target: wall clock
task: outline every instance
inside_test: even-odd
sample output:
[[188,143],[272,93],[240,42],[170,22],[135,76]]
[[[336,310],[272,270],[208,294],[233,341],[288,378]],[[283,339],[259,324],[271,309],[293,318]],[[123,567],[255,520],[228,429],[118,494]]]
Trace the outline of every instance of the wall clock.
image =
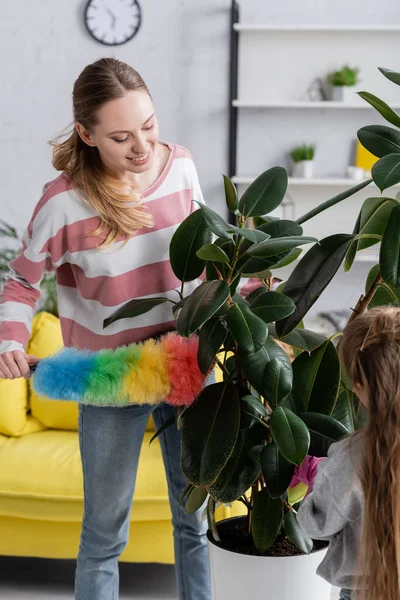
[[137,0],[89,0],[86,6],[84,16],[86,28],[95,40],[105,45],[112,46],[120,45],[126,43],[134,37],[140,28],[142,18],[140,5]]

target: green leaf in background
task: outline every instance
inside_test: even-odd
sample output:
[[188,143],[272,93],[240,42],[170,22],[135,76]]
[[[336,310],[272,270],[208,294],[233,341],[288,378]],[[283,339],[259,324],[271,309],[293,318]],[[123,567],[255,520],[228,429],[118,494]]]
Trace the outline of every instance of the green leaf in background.
[[224,383],[219,383],[205,387],[196,402],[186,409],[182,429],[181,460],[181,467],[189,482],[197,486],[209,486],[215,481],[231,456],[239,431],[240,413],[239,397],[235,385]]
[[379,71],[389,80],[397,85],[400,85],[400,73],[387,69],[378,67]]
[[313,456],[317,456],[319,457],[326,456],[331,444],[341,439],[349,433],[345,426],[331,416],[317,413],[302,413],[299,416],[307,426],[311,437],[309,453]]
[[192,294],[186,299],[177,321],[177,330],[180,335],[184,337],[188,337],[198,329],[222,307],[228,298],[230,293],[229,285],[225,281],[219,280],[213,280],[211,281],[206,281],[196,288]]
[[129,318],[133,318],[148,312],[157,306],[168,302],[168,298],[162,297],[156,297],[152,298],[144,298],[130,301],[117,310],[112,316],[104,321],[103,326],[104,328],[121,319]]
[[170,260],[173,271],[177,278],[182,281],[190,281],[197,278],[204,271],[205,262],[196,256],[197,251],[204,245],[211,243],[212,239],[212,234],[205,220],[201,211],[196,210],[183,221],[173,235],[170,245]]
[[357,396],[351,390],[347,389],[343,389],[339,395],[333,412],[332,417],[341,423],[351,433],[355,431],[354,407],[358,405]]
[[225,341],[227,333],[226,329],[219,319],[214,318],[207,321],[200,330],[199,338],[198,357],[198,364],[200,369],[203,374],[207,374],[217,354]]
[[264,374],[265,368],[270,361],[276,358],[284,363],[290,363],[289,359],[285,351],[269,336],[268,337],[263,347],[259,350],[253,353],[249,353],[243,350],[239,346],[238,355],[239,363],[249,383],[263,396],[264,382]]
[[204,503],[208,495],[207,489],[200,487],[192,487],[188,494],[185,506],[185,514],[189,515],[195,513]]
[[[400,288],[393,287],[387,284],[384,286],[380,285],[377,289],[371,301],[368,306],[368,310],[375,307],[380,306],[400,306]],[[366,279],[365,292],[367,294],[379,271],[379,265],[375,265],[370,271]]]
[[385,156],[375,163],[372,168],[372,176],[375,183],[382,192],[386,189],[400,182],[400,153],[393,153]]
[[[327,338],[313,331],[298,327],[288,334],[279,339],[295,348],[309,352],[311,352],[326,342]],[[276,330],[274,325],[269,324],[269,332],[271,336],[277,338]]]
[[176,415],[174,414],[158,429],[152,437],[149,443],[149,447],[151,445],[153,441],[166,431],[166,430],[175,425],[176,425],[177,421],[176,419]]
[[261,466],[262,472],[267,489],[272,498],[277,498],[283,495],[289,486],[294,473],[295,465],[285,459],[278,449],[275,443],[273,442],[264,447],[261,454]]
[[375,156],[379,158],[392,153],[396,153],[400,152],[400,132],[390,127],[379,125],[371,125],[359,129],[357,133],[360,143],[370,152]]
[[228,230],[229,233],[233,233],[238,235],[246,239],[252,243],[257,243],[262,242],[270,238],[269,235],[255,229],[251,229],[246,227],[241,228],[232,226]]
[[400,127],[400,117],[396,112],[392,110],[390,106],[380,99],[371,93],[362,91],[357,94],[367,102],[374,108],[389,122],[397,127]]
[[291,392],[293,383],[293,373],[290,361],[284,362],[274,357],[265,367],[263,381],[263,393],[270,403],[272,407],[275,407]]
[[241,402],[245,402],[248,406],[253,408],[257,412],[260,417],[265,416],[267,415],[267,411],[262,403],[259,399],[252,395],[246,395],[241,398]]
[[261,425],[255,425],[255,426],[239,433],[234,449],[227,463],[216,480],[208,489],[213,498],[224,503],[231,503],[244,494],[260,475],[260,456],[262,448],[265,444],[266,432],[265,428]]
[[391,286],[400,287],[400,205],[397,205],[391,212],[384,231],[381,245],[379,262],[381,274],[384,281]]
[[[397,201],[391,198],[379,197],[373,197],[365,200],[360,211],[356,226],[354,231],[357,235],[370,234],[375,234],[382,235],[388,219],[393,208],[398,205]],[[355,239],[351,244],[346,255],[345,266],[345,270],[349,271],[353,263],[357,251],[366,249],[377,243],[377,240],[364,238],[365,239]]]
[[302,236],[289,236],[284,238],[272,239],[267,240],[259,244],[253,246],[246,252],[251,256],[262,258],[267,258],[278,255],[284,252],[292,249],[300,245],[304,245],[318,242],[317,238]]
[[286,170],[281,167],[273,167],[262,174],[253,181],[241,197],[239,204],[239,210],[246,218],[265,215],[271,212],[279,206],[286,194],[288,183],[288,178]]
[[305,554],[310,554],[313,548],[313,540],[303,531],[298,522],[297,517],[293,510],[286,513],[284,520],[284,526],[286,534],[293,543]]
[[265,344],[268,332],[267,325],[246,306],[233,303],[226,316],[227,325],[235,340],[242,348],[248,352],[254,352],[259,349]]
[[320,346],[309,355],[308,353],[303,353],[295,359],[292,365],[294,377],[292,395],[296,402],[301,403],[304,407],[305,412],[315,412],[327,414],[331,414],[335,405],[338,393],[340,382],[340,365],[337,351],[333,343],[328,339],[324,344]]
[[215,235],[221,238],[225,238],[230,239],[231,237],[229,233],[227,233],[227,229],[229,229],[229,225],[223,218],[210,208],[203,203],[197,202],[208,226]]
[[199,249],[195,254],[201,259],[207,261],[221,262],[227,265],[231,264],[230,263],[229,259],[226,253],[218,246],[214,244],[208,244]]
[[288,316],[294,312],[295,306],[292,300],[285,295],[274,291],[266,291],[259,293],[251,303],[251,309],[253,313],[267,323],[270,323]]
[[354,238],[354,234],[337,234],[325,238],[311,248],[300,261],[291,274],[285,285],[285,294],[296,304],[296,310],[288,317],[276,323],[276,330],[280,338],[290,333],[303,318],[333,278],[344,258],[350,244]]
[[287,460],[299,466],[301,465],[308,451],[310,442],[310,435],[307,427],[301,419],[289,409],[282,407],[276,407],[272,414],[270,421],[272,436],[279,450]]
[[274,269],[279,269],[289,265],[290,264],[297,260],[297,258],[301,255],[302,251],[302,249],[300,248],[296,248],[289,252],[287,256],[275,264],[273,265]]
[[234,213],[238,207],[238,202],[237,191],[236,187],[232,182],[230,178],[224,175],[223,174],[224,185],[226,204],[229,210]]
[[283,504],[280,498],[274,499],[269,495],[268,491],[265,487],[257,494],[253,508],[252,531],[252,535],[255,546],[259,552],[264,553],[273,545],[281,529],[283,521]]

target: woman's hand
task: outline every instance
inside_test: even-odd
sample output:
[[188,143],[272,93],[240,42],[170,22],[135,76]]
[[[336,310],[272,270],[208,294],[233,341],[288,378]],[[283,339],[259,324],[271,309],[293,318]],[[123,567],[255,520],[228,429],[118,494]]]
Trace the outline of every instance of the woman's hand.
[[30,366],[39,362],[39,359],[20,351],[15,350],[11,352],[6,352],[0,355],[0,379],[12,379],[22,378],[29,379],[31,375]]

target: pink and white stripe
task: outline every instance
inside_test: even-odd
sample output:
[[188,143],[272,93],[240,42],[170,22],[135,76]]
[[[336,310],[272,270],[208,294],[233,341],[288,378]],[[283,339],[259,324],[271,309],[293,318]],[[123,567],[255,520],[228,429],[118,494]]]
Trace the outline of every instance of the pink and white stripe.
[[[171,151],[167,165],[159,178],[143,195],[143,199],[155,222],[155,228],[141,230],[125,244],[118,242],[103,250],[98,249],[101,239],[87,235],[99,225],[99,219],[94,210],[73,191],[66,176],[62,174],[46,186],[42,197],[36,207],[24,238],[24,242],[20,255],[10,264],[11,270],[0,299],[0,353],[17,349],[24,350],[30,336],[32,315],[39,296],[40,282],[46,270],[56,270],[60,319],[65,345],[83,349],[98,350],[104,348],[113,348],[145,339],[172,329],[175,325],[170,302],[166,303],[139,317],[122,320],[103,330],[103,321],[131,298],[167,295],[172,299],[179,298],[175,291],[181,284],[174,274],[169,261],[169,247],[171,239],[178,226],[197,206],[192,200],[204,202],[194,164],[189,152],[180,146],[169,145]],[[189,295],[198,284],[199,280],[185,284],[185,295]],[[248,293],[258,282],[243,283],[241,293]]]

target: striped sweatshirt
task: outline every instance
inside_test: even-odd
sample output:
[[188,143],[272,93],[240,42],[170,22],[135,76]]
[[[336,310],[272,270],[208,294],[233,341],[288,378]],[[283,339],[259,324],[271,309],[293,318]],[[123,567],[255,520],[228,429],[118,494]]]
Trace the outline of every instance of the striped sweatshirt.
[[[15,350],[25,350],[31,331],[32,318],[36,303],[40,296],[40,284],[45,272],[56,271],[58,305],[64,345],[80,349],[97,350],[107,348],[111,349],[158,335],[175,327],[171,303],[165,303],[138,317],[119,320],[105,329],[102,323],[129,300],[163,295],[177,302],[181,283],[174,274],[169,259],[169,248],[172,236],[182,221],[198,207],[193,201],[204,202],[195,166],[190,153],[178,145],[169,144],[170,154],[166,166],[156,182],[142,194],[143,202],[154,219],[155,227],[141,229],[125,243],[118,241],[104,249],[97,248],[103,239],[87,235],[100,225],[99,214],[73,190],[67,177],[64,173],[45,186],[43,195],[37,205],[24,236],[21,252],[10,264],[10,272],[0,297],[0,353]],[[189,295],[202,281],[196,280],[184,284],[184,296]],[[254,280],[241,285],[241,293],[245,294],[254,287]]]

